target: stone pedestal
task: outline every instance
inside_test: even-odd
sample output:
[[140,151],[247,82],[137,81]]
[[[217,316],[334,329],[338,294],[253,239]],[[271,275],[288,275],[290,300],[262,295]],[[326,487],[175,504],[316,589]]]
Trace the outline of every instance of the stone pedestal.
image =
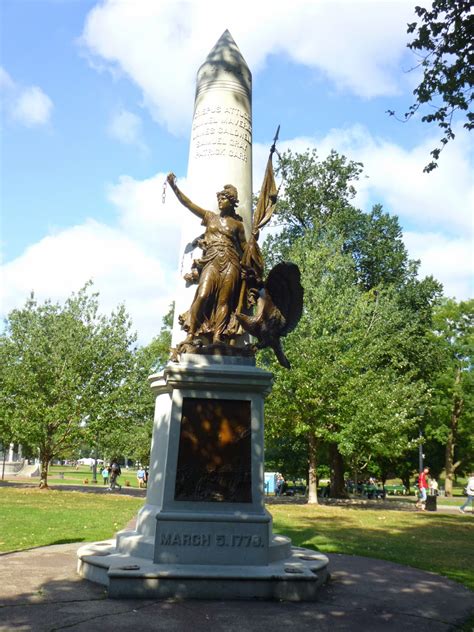
[[263,402],[271,387],[271,374],[255,367],[253,359],[185,355],[186,361],[178,364],[169,364],[163,373],[150,378],[151,386],[157,397],[149,479],[146,503],[139,513],[135,532],[121,531],[114,541],[85,546],[79,550],[79,571],[82,576],[108,586],[110,597],[267,598],[298,600],[315,598],[317,590],[327,577],[327,558],[312,551],[292,547],[289,538],[272,535],[272,520],[264,505],[263,464]]

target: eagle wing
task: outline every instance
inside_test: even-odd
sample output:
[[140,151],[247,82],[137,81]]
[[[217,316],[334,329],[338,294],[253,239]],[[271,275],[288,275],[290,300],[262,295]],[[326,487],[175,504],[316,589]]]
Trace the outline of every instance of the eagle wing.
[[301,284],[301,276],[300,271],[297,265],[289,262],[281,262],[272,268],[265,283],[265,288],[275,305],[279,310],[284,318],[284,324],[279,333],[280,336],[284,336],[294,330],[298,323],[302,315],[304,290]]

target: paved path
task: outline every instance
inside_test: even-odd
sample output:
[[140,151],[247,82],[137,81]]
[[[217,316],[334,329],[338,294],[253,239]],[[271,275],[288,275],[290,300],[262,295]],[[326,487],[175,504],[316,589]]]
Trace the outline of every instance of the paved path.
[[474,616],[474,593],[454,582],[434,574],[384,561],[361,557],[329,554],[331,579],[321,591],[318,601],[314,603],[199,601],[108,600],[104,588],[81,579],[76,574],[76,551],[80,544],[65,544],[0,555],[0,632],[39,632],[67,630],[78,632],[136,630],[142,632],[153,630],[172,632],[289,632],[293,630],[300,632],[444,632],[456,630],[470,616]]

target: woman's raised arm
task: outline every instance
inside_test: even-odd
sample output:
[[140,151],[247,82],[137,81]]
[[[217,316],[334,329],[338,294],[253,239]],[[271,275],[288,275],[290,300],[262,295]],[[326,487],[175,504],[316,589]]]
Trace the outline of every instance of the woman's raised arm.
[[171,187],[180,203],[187,208],[196,215],[202,219],[204,218],[206,211],[192,202],[178,187],[176,183],[176,177],[174,173],[170,172],[167,176],[167,181]]

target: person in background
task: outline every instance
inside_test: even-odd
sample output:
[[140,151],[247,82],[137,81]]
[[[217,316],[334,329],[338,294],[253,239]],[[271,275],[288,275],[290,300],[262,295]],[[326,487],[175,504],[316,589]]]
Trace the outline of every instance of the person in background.
[[108,484],[109,476],[109,468],[104,465],[103,470],[102,468],[101,474],[103,478],[103,484],[106,485]]
[[140,465],[138,470],[137,471],[137,479],[139,488],[143,488],[145,485],[145,472],[144,468]]
[[433,477],[430,481],[430,495],[438,496],[439,485],[438,484],[437,480],[434,478]]
[[111,465],[110,466],[110,482],[109,491],[113,491],[117,485],[119,489],[119,491],[121,490],[121,486],[117,481],[118,478],[121,474],[121,469],[119,465],[116,461],[112,461]]
[[276,480],[276,485],[275,492],[277,496],[281,496],[283,492],[285,481],[284,477],[280,474],[278,474]]
[[425,510],[427,495],[427,491],[429,487],[428,480],[429,468],[425,467],[422,472],[420,472],[418,479],[418,486],[420,497],[418,503],[415,505],[422,510]]
[[463,505],[458,509],[464,514],[466,509],[468,505],[471,505],[471,512],[473,511],[474,497],[474,472],[471,472],[468,479],[466,487],[467,498]]

